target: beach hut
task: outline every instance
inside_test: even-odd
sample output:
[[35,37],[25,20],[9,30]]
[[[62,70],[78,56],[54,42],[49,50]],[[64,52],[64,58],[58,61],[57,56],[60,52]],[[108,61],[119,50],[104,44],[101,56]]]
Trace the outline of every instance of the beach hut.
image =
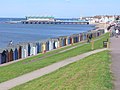
[[73,43],[75,43],[79,42],[79,34],[74,34],[72,35],[73,39]]
[[14,60],[17,60],[18,58],[18,50],[19,49],[15,48],[14,53]]
[[64,46],[68,45],[67,41],[68,42],[67,40],[67,36],[64,36],[63,41],[64,39]]
[[30,56],[31,48],[30,43],[28,43],[28,56]]
[[82,33],[79,33],[79,41],[80,43],[83,39],[83,37]]
[[28,43],[23,43],[19,46],[21,46],[21,58],[26,58],[28,55]]
[[66,47],[68,44],[68,36],[66,36]]
[[2,49],[0,51],[0,64],[6,63],[7,56],[6,55],[6,50]]
[[42,42],[41,45],[42,43],[42,53],[45,53],[46,51],[46,42]]
[[68,40],[68,45],[71,44],[71,39],[70,35],[67,39],[68,39],[67,42]]
[[55,49],[53,48],[54,42],[54,40],[53,39],[49,39],[49,51]]
[[13,60],[13,49],[11,48],[6,49],[8,50],[8,62],[14,61]]
[[41,42],[37,42],[36,44],[37,48],[37,54],[40,53],[41,53]]
[[63,38],[59,37],[59,47],[62,47],[62,39]]
[[83,33],[80,33],[80,41],[83,41]]
[[105,33],[105,30],[104,29],[100,29],[98,30],[99,34],[100,35],[101,35]]
[[58,48],[60,48],[60,42],[58,37],[58,43],[57,41],[58,45]]
[[65,46],[65,41],[64,37],[61,38],[62,42],[62,46]]
[[[12,46],[8,47],[8,50],[6,50],[7,56],[9,56],[8,61],[11,61],[19,59],[18,58],[18,50],[17,46]],[[12,56],[13,55],[12,59],[10,59],[11,55],[10,57],[10,51]]]
[[9,62],[9,53],[7,48],[6,51],[6,63]]
[[97,37],[100,36],[100,32],[98,30],[97,33]]
[[59,42],[55,41],[54,40],[53,49],[57,49],[58,47],[58,43]]
[[85,31],[83,34],[83,40],[87,40],[87,33]]
[[67,40],[67,36],[60,36],[59,38],[61,42],[60,43],[61,48],[62,46],[66,46]]
[[30,55],[28,56],[32,56],[34,52],[35,47],[34,49],[33,44],[34,43],[29,43],[30,47]]
[[74,40],[72,35],[71,38],[71,44],[74,44]]
[[18,59],[21,59],[22,57],[22,46],[18,45]]
[[52,44],[53,42],[52,48],[54,49],[59,48],[59,39],[57,38],[52,38]]
[[59,47],[59,42],[57,37],[55,40],[54,38],[54,49],[60,48]]
[[92,34],[93,32],[93,36],[94,38],[98,37],[98,31],[93,31]]
[[0,49],[0,64],[2,64],[2,53]]
[[49,51],[49,41],[46,41],[46,51]]
[[32,55],[36,55],[37,53],[37,47],[36,43],[30,43],[31,50],[30,53],[30,57]]
[[13,49],[13,60],[17,60],[18,58],[18,49],[19,48],[15,47]]

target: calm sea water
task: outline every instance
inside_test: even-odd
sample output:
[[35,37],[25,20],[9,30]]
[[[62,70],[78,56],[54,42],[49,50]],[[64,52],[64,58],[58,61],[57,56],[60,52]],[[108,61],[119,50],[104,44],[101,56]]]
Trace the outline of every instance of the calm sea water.
[[0,48],[4,48],[7,47],[8,44],[11,39],[15,45],[16,44],[17,44],[21,42],[28,42],[37,41],[41,41],[54,37],[64,36],[69,35],[76,34],[81,32],[85,32],[89,30],[91,30],[95,27],[92,25],[48,25],[32,24],[10,24],[0,23]]

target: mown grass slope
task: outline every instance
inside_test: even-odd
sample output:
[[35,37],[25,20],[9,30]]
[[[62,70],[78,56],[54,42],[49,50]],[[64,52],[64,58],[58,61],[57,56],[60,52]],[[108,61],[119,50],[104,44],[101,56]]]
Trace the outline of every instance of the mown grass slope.
[[109,56],[108,51],[104,51],[99,53],[98,53],[85,58],[76,62],[66,66],[52,73],[39,78],[22,85],[16,87],[10,90],[112,90],[112,77],[110,71],[110,64],[111,64]]

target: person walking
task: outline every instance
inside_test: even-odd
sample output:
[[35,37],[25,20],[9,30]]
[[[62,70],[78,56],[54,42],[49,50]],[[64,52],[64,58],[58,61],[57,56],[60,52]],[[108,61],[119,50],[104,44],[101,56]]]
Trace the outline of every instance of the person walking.
[[116,38],[118,38],[119,32],[118,28],[117,30],[116,28]]
[[110,29],[112,33],[112,37],[115,36],[116,36],[115,26],[112,26]]

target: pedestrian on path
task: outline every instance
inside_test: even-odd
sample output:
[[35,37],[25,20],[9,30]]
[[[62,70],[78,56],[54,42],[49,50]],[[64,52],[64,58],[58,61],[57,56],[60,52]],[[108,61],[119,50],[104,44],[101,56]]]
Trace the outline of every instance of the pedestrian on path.
[[118,28],[117,30],[116,28],[116,38],[118,38],[119,32]]

